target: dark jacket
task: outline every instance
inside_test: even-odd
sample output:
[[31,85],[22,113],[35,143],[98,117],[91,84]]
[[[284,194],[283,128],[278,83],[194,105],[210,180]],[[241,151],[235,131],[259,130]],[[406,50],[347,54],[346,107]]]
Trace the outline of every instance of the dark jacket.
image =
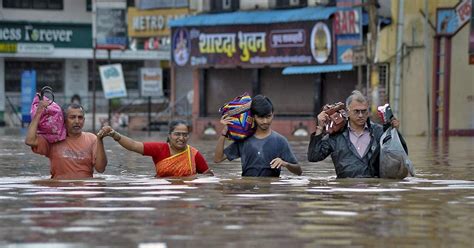
[[328,135],[322,134],[317,136],[312,133],[308,151],[308,160],[311,162],[316,162],[324,160],[330,154],[334,164],[336,173],[338,178],[371,177],[379,177],[379,158],[380,146],[379,144],[380,138],[383,133],[383,127],[368,120],[367,124],[370,132],[371,140],[363,157],[361,158],[353,144],[351,142],[349,136],[349,130],[347,126],[339,133]]

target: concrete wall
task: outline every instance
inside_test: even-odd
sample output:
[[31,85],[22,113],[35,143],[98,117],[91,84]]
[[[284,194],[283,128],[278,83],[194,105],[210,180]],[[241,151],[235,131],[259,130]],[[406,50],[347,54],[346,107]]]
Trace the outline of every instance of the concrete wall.
[[[430,123],[428,116],[427,95],[425,75],[425,66],[428,66],[428,92],[431,96],[433,73],[433,43],[435,32],[430,26],[428,32],[429,40],[424,41],[424,18],[420,11],[424,9],[424,0],[415,0],[409,1],[405,0],[404,11],[403,57],[402,62],[402,73],[400,85],[400,110],[401,130],[406,135],[427,135]],[[462,30],[453,37],[452,50],[451,79],[451,100],[450,129],[466,129],[473,128],[474,124],[472,96],[472,88],[474,84],[473,66],[469,66],[467,58],[468,32],[468,24]],[[396,59],[396,53],[398,1],[392,1],[392,24],[382,29],[379,35],[379,46],[377,52],[378,62],[390,62],[390,102],[393,106]],[[429,11],[428,15],[431,22],[436,26],[436,8],[453,7],[460,1],[452,0],[429,0]],[[428,65],[424,61],[425,51],[429,57]],[[459,107],[463,110],[460,114]]]
[[451,67],[450,102],[450,130],[469,129],[474,129],[474,65],[468,65],[468,46],[469,24],[466,24],[452,39],[452,62]]
[[16,9],[4,8],[0,6],[0,12],[1,20],[17,21],[48,22],[56,22],[79,23],[91,23],[92,19],[91,12],[86,11],[86,0],[64,0],[63,10],[48,10],[26,9]]

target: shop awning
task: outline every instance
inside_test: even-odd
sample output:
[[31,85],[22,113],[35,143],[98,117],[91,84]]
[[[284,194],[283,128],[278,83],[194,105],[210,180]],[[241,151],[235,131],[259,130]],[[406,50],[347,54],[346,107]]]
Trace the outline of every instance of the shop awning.
[[351,64],[342,64],[340,65],[330,65],[308,66],[297,66],[287,67],[283,69],[282,74],[284,75],[305,74],[314,74],[323,73],[334,72],[345,71],[349,71],[353,70],[353,65]]
[[305,21],[327,20],[333,13],[339,10],[347,9],[348,8],[326,7],[309,7],[305,8],[278,10],[244,11],[239,11],[227,13],[203,14],[170,21],[170,27],[195,26],[205,26],[228,25],[262,24]]

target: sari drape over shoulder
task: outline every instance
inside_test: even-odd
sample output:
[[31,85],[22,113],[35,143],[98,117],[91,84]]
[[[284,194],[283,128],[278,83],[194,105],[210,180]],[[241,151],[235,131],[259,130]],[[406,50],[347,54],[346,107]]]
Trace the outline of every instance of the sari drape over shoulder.
[[187,144],[187,148],[182,152],[169,157],[164,159],[160,161],[155,165],[157,173],[156,177],[173,177],[190,176],[196,174],[196,168],[195,157],[198,151],[194,148],[188,145]]

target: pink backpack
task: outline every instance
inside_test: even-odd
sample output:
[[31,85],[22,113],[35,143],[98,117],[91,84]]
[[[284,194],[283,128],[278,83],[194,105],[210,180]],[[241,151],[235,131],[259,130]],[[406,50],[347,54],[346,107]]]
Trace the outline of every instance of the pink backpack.
[[[61,108],[58,104],[54,102],[54,94],[50,104],[43,112],[38,124],[37,133],[45,138],[49,143],[53,143],[65,140],[67,131],[65,127],[63,113]],[[44,93],[40,94],[36,94],[33,100],[30,112],[33,119],[34,117],[41,97],[48,101],[51,100],[42,94]]]

